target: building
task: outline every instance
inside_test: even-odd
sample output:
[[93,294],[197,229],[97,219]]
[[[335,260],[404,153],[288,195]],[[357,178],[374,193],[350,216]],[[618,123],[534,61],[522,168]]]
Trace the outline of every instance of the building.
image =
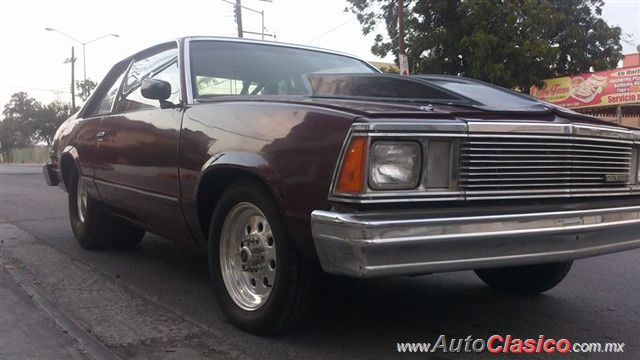
[[640,128],[640,53],[624,55],[623,66],[620,68],[590,73],[574,75],[544,80],[543,88],[531,87],[530,94],[535,97],[582,113],[592,115],[616,123],[635,128]]

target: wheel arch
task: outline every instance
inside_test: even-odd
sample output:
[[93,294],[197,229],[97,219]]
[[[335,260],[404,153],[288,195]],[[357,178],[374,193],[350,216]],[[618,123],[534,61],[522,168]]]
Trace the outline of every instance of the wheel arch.
[[79,164],[79,157],[78,152],[76,148],[72,146],[68,146],[61,152],[60,159],[60,173],[64,187],[68,192],[72,166],[75,167],[79,174],[82,175],[82,170]]
[[281,190],[279,178],[273,168],[265,158],[259,154],[244,152],[230,152],[213,156],[203,167],[197,182],[195,189],[194,199],[196,203],[199,223],[204,238],[208,239],[210,220],[218,200],[226,188],[239,179],[248,179],[260,184],[271,196],[280,214],[287,224],[285,214],[282,207],[284,195]]

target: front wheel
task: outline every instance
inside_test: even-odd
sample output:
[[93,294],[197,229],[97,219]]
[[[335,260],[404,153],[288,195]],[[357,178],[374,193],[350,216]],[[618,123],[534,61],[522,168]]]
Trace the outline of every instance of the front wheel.
[[267,190],[257,182],[245,181],[230,187],[222,194],[212,217],[209,238],[209,260],[210,272],[217,300],[222,311],[234,325],[246,331],[261,335],[271,335],[284,332],[300,323],[308,309],[311,299],[315,275],[314,267],[301,258],[293,244],[282,219]]
[[475,270],[475,272],[483,282],[492,287],[503,290],[520,293],[526,293],[530,294],[541,293],[551,289],[558,285],[566,276],[571,268],[573,261],[552,263],[511,267],[484,269]]

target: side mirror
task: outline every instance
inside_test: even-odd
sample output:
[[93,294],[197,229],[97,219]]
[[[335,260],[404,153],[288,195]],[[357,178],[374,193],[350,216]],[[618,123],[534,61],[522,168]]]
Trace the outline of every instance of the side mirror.
[[169,82],[161,80],[155,79],[143,79],[141,86],[141,93],[143,97],[150,99],[158,100],[163,101],[167,99],[171,96],[171,86]]

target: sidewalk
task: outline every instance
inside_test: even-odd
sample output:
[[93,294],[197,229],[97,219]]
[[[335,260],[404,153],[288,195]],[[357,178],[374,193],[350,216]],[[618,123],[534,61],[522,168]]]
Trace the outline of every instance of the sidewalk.
[[4,266],[0,266],[0,359],[83,359],[87,358],[78,348],[78,344],[71,336],[64,332],[46,312],[37,306],[26,291],[16,283],[14,279]]
[[42,174],[42,164],[14,164],[0,163],[0,174],[7,175],[14,175],[35,174]]

